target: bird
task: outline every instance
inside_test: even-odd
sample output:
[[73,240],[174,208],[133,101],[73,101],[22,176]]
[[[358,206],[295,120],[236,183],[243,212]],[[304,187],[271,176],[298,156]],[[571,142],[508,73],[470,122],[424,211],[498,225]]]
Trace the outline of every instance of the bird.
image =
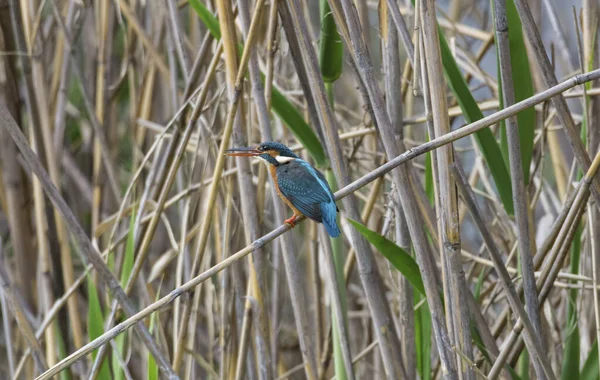
[[258,158],[266,165],[274,183],[276,191],[282,199],[293,211],[293,215],[284,221],[293,228],[298,218],[303,215],[316,222],[324,225],[329,235],[334,238],[338,237],[340,233],[336,218],[339,210],[336,204],[334,195],[327,181],[322,173],[306,161],[297,156],[291,149],[279,142],[267,141],[254,146],[227,149],[226,156],[248,156]]

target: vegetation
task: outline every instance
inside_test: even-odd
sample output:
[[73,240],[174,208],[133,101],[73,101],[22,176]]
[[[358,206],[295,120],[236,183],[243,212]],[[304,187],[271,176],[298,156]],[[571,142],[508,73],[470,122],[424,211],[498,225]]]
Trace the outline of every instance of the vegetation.
[[[4,379],[121,379],[358,379],[365,378],[415,379],[599,379],[600,320],[600,90],[599,5],[593,1],[575,1],[572,9],[560,1],[493,0],[487,1],[254,0],[80,1],[0,0],[0,368]],[[226,149],[274,140],[282,142],[323,172],[336,195],[342,236],[332,240],[320,224],[302,219],[294,228],[282,223],[292,212],[280,199],[265,167],[245,157],[227,158]]]

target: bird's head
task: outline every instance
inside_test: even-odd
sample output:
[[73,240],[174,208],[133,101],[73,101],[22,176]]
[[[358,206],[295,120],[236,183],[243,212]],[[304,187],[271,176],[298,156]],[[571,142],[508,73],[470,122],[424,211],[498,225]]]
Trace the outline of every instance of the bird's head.
[[226,155],[231,156],[247,156],[259,158],[268,165],[272,165],[276,166],[287,163],[299,157],[292,152],[288,147],[278,142],[274,142],[273,141],[260,143],[259,145],[248,147],[228,149]]

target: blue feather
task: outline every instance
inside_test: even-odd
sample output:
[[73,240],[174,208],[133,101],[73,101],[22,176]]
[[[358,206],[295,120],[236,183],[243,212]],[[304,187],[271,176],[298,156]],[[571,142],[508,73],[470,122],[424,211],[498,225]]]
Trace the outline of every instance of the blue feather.
[[337,224],[336,216],[337,208],[335,203],[331,202],[327,203],[323,202],[320,205],[322,216],[322,221],[329,235],[334,238],[340,236],[340,231]]
[[337,237],[341,234],[336,221],[338,209],[335,202],[335,198],[324,176],[307,162],[300,159],[296,159],[288,163],[277,165],[276,169],[277,181],[281,195],[287,199],[291,204],[307,217],[317,222],[324,224],[329,235],[333,237]]

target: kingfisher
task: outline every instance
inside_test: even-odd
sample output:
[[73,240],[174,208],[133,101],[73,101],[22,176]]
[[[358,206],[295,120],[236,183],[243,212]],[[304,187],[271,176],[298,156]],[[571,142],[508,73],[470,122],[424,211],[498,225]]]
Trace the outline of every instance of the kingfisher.
[[336,217],[339,210],[335,202],[335,198],[331,189],[323,174],[307,162],[296,155],[286,146],[278,142],[268,141],[255,146],[228,149],[226,155],[231,156],[246,156],[255,157],[265,163],[274,182],[276,191],[281,198],[293,211],[293,215],[283,222],[294,227],[297,219],[303,215],[319,223],[323,223],[329,235],[334,238],[340,236],[340,231],[338,227]]

